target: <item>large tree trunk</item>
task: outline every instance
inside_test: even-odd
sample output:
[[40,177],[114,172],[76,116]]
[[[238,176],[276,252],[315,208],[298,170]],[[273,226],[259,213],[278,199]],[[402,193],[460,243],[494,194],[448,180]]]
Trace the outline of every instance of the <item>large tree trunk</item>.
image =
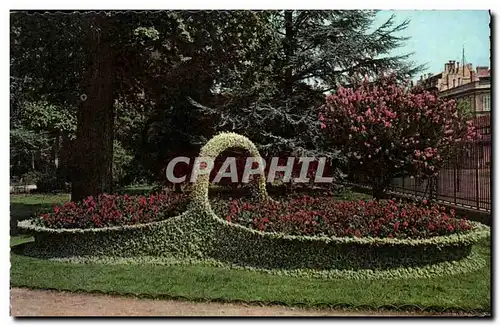
[[96,15],[89,18],[90,22],[89,31],[86,45],[89,57],[84,88],[84,93],[81,98],[81,104],[78,114],[78,121],[76,134],[77,138],[75,144],[73,180],[71,197],[73,201],[78,201],[90,195],[95,196],[102,193],[108,193],[112,191],[113,128],[114,119],[113,102],[113,54],[109,38],[109,18],[103,15]]

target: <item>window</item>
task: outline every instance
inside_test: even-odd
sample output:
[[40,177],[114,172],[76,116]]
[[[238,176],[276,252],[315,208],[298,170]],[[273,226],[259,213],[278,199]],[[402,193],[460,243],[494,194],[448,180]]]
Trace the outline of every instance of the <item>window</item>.
[[461,84],[461,78],[458,78],[458,85],[456,86],[460,86]]
[[486,94],[482,96],[482,105],[483,111],[489,111],[491,110],[490,105],[490,95],[488,94]]
[[456,81],[457,80],[453,79],[453,87],[456,87]]

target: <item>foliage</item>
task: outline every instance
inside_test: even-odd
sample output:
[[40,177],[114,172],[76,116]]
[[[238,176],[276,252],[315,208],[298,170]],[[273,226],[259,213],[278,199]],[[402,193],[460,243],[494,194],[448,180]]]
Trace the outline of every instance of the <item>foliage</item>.
[[392,178],[408,175],[423,178],[436,176],[444,161],[459,144],[473,139],[475,132],[471,121],[466,121],[459,116],[454,101],[439,99],[436,94],[425,91],[415,92],[396,82],[392,76],[383,77],[371,83],[367,80],[356,86],[348,88],[340,87],[335,94],[329,95],[318,117],[330,145],[341,150],[348,155],[350,169],[367,177],[374,187],[374,194],[381,195]]
[[49,167],[44,171],[40,173],[40,177],[37,181],[37,192],[45,193],[62,192],[66,192],[66,193],[71,191],[71,186],[67,179],[65,174],[59,169],[53,167]]
[[23,127],[15,127],[10,130],[10,158],[11,176],[20,176],[32,170],[31,161],[32,163],[32,155],[38,150],[47,149],[49,146],[49,138],[47,134],[43,133],[39,133],[26,129]]
[[126,177],[130,167],[133,157],[127,150],[123,148],[120,142],[115,140],[113,146],[113,170],[112,168],[113,176],[113,181],[115,185],[121,185]]
[[227,91],[243,80],[238,73],[248,65],[247,59],[253,52],[257,55],[260,48],[256,48],[255,43],[261,44],[265,38],[266,33],[260,13],[251,11],[201,11],[196,13],[188,12],[172,12],[182,23],[179,28],[187,41],[173,43],[172,36],[167,33],[155,51],[160,51],[159,61],[164,55],[171,60],[173,50],[163,55],[165,45],[168,49],[177,45],[178,62],[170,66],[160,67],[162,72],[157,74],[147,82],[149,87],[144,88],[146,98],[153,100],[154,105],[145,125],[141,130],[141,141],[135,147],[136,161],[144,166],[157,178],[169,159],[177,155],[189,156],[199,151],[200,147],[217,131],[214,127],[216,117],[209,117],[190,103],[188,99],[207,104],[221,101],[220,91]]
[[[75,137],[76,123],[76,117],[75,113],[68,109],[64,109],[59,106],[49,104],[47,101],[38,101],[36,102],[26,102],[18,105],[20,108],[16,116],[11,117],[11,126],[10,135],[11,143],[10,147],[11,155],[11,174],[14,176],[21,176],[29,172],[38,173],[47,176],[56,173],[52,171],[55,157],[61,155],[61,148],[53,148],[58,138],[62,136],[71,139]],[[33,165],[35,165],[35,171],[33,171]],[[47,190],[54,190],[49,187]]]
[[43,176],[41,172],[35,171],[30,171],[26,173],[25,172],[22,176],[21,174],[21,179],[22,183],[28,185],[33,184],[37,184],[37,183]]
[[53,133],[57,131],[62,133],[65,132],[74,136],[76,129],[76,114],[67,109],[63,109],[58,106],[49,104],[47,101],[39,101],[37,102],[31,102],[25,103],[20,115],[20,123],[29,129],[39,132],[44,131]]
[[356,78],[366,75],[375,76],[384,71],[397,73],[399,78],[406,79],[421,70],[423,66],[417,66],[408,60],[410,54],[395,56],[388,55],[393,50],[403,45],[408,38],[400,34],[408,27],[409,21],[396,23],[394,15],[377,27],[374,22],[377,11],[369,10],[287,10],[274,12],[270,18],[273,29],[281,47],[276,55],[277,64],[276,68],[285,84],[301,82],[312,79],[320,88],[321,92],[332,90],[339,84],[349,84]]
[[474,110],[472,105],[470,101],[468,100],[463,99],[459,99],[456,103],[456,109],[460,117],[465,120],[472,120],[474,117]]

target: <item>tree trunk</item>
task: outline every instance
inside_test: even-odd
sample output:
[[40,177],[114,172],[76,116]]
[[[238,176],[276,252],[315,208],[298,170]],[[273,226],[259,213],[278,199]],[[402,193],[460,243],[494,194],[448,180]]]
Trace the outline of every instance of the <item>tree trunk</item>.
[[59,160],[60,142],[60,136],[59,132],[56,132],[54,138],[54,142],[52,148],[52,157],[55,169],[57,170],[59,167]]
[[35,151],[32,151],[31,156],[31,167],[34,172],[35,170]]
[[284,82],[286,95],[291,95],[293,88],[292,78],[293,76],[291,61],[294,54],[294,36],[295,38],[293,27],[293,10],[285,10],[285,42],[284,46],[285,58],[285,77]]
[[73,160],[74,165],[72,191],[71,197],[73,201],[78,201],[90,195],[95,196],[102,193],[108,193],[112,191],[113,128],[114,121],[113,98],[113,54],[109,38],[109,18],[103,15],[89,16],[90,23],[87,41],[87,48],[89,59],[84,85],[84,92],[81,96],[81,105],[79,109],[76,135],[75,150]]
[[379,200],[389,198],[388,194],[386,192],[388,188],[389,184],[389,179],[385,178],[381,177],[383,178],[377,178],[372,184],[372,196],[377,200]]

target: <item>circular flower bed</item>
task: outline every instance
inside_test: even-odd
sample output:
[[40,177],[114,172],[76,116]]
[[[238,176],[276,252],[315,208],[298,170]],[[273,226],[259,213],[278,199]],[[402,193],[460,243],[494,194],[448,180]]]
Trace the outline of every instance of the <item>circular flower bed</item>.
[[293,235],[304,236],[393,238],[406,239],[430,238],[434,236],[465,233],[474,227],[465,219],[457,219],[453,209],[448,213],[445,208],[435,205],[428,207],[424,207],[414,204],[391,201],[339,201],[332,197],[312,197],[305,195],[301,197],[290,198],[282,201],[263,202],[247,201],[242,199],[229,201],[218,201],[212,204],[217,214],[225,217],[227,221],[265,232],[275,232]]
[[[436,206],[427,207],[391,202],[337,202],[327,198],[292,198],[281,203],[268,199],[264,177],[257,178],[256,190],[260,203],[241,200],[211,204],[208,197],[209,179],[208,174],[200,174],[188,202],[181,197],[133,197],[103,196],[96,202],[90,199],[80,204],[68,204],[41,218],[19,222],[19,227],[35,234],[35,242],[24,251],[28,254],[78,260],[97,257],[111,258],[156,257],[181,260],[201,259],[245,267],[310,275],[322,275],[338,277],[375,277],[382,274],[386,277],[421,277],[472,270],[483,264],[471,255],[473,245],[490,233],[489,228],[479,223],[455,219],[453,212],[446,213]],[[218,134],[201,149],[200,157],[215,158],[226,149],[236,147],[246,149],[253,157],[260,157],[257,149],[247,138],[233,133]]]

